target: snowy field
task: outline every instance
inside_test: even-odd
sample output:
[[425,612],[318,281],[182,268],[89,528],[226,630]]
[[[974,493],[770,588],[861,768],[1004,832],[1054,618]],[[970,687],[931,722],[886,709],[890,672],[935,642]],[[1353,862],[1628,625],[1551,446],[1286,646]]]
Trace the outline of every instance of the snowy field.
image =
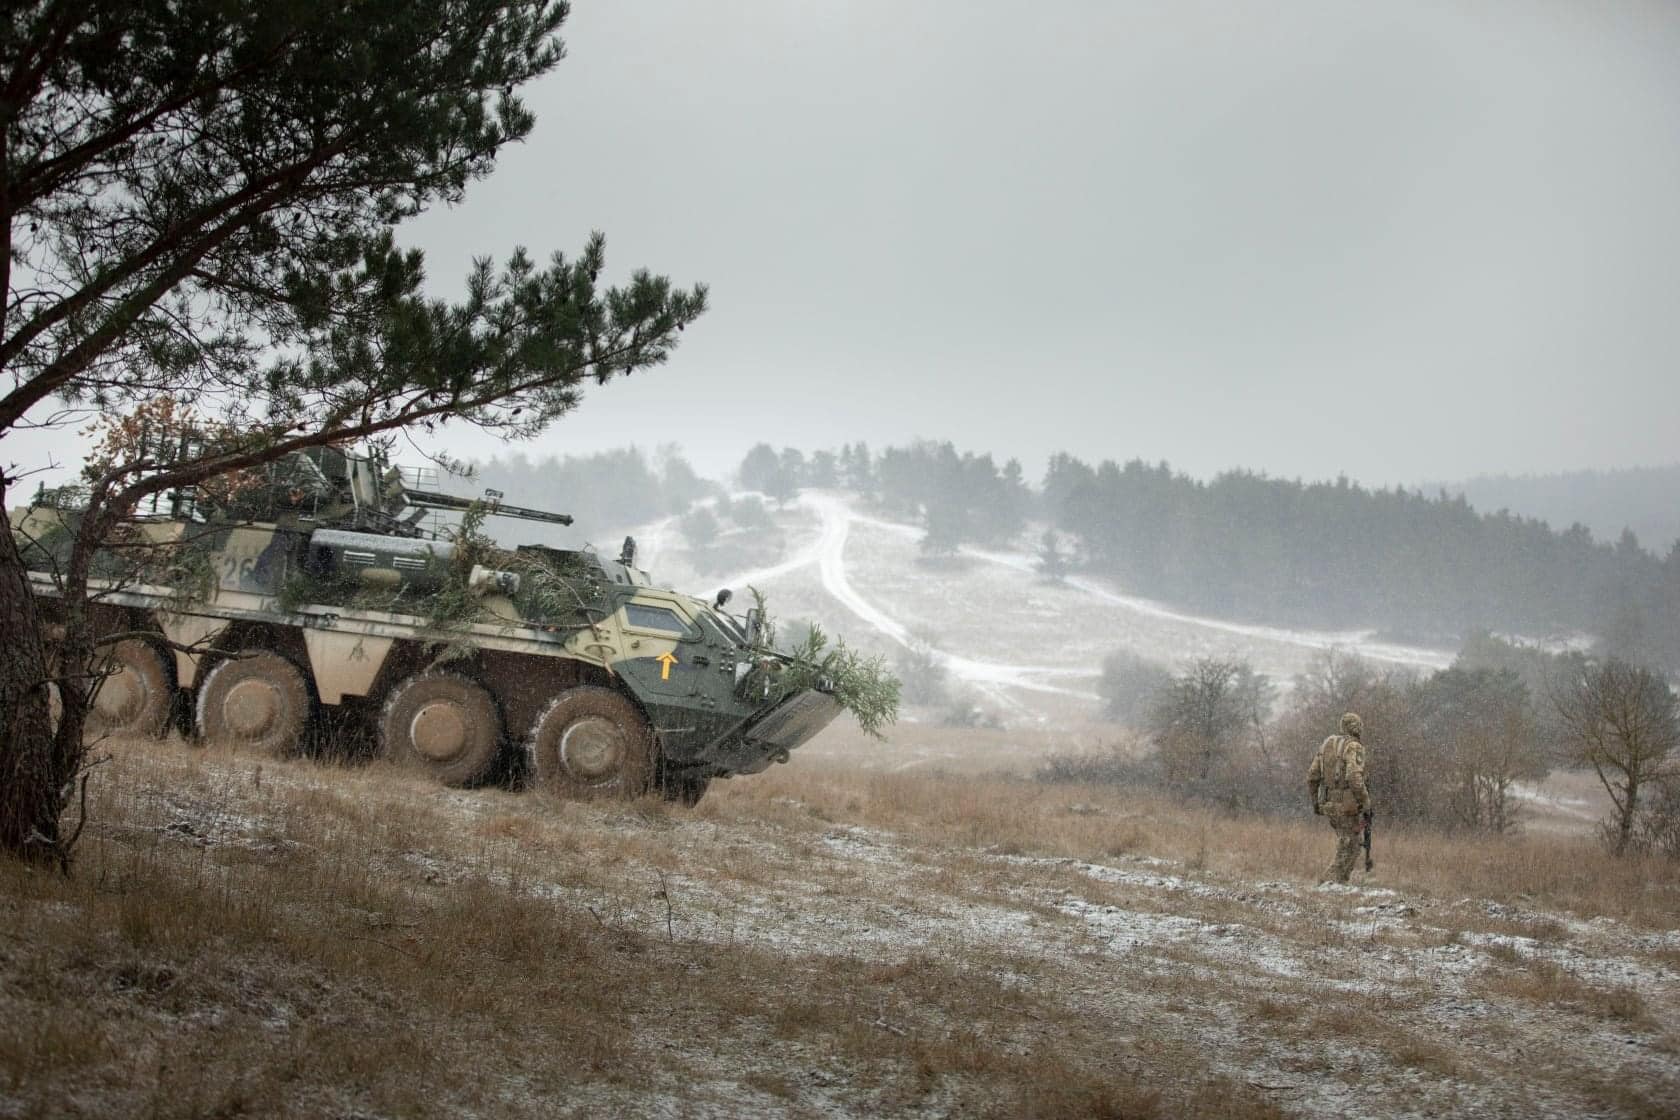
[[1284,685],[1323,651],[1340,648],[1379,662],[1425,670],[1448,666],[1453,652],[1377,641],[1369,632],[1300,630],[1239,623],[1191,614],[1133,595],[1103,580],[1075,575],[1061,585],[1046,582],[1029,553],[964,548],[957,558],[929,565],[917,550],[922,530],[865,513],[849,495],[806,489],[778,518],[785,540],[781,555],[756,568],[710,577],[698,574],[674,517],[640,531],[644,562],[661,582],[693,590],[729,587],[742,596],[750,584],[765,592],[777,617],[814,620],[859,648],[892,655],[911,645],[926,645],[951,675],[1007,720],[1033,722],[1090,719],[1097,711],[1096,685],[1104,655],[1125,649],[1171,666],[1202,656],[1242,658]]

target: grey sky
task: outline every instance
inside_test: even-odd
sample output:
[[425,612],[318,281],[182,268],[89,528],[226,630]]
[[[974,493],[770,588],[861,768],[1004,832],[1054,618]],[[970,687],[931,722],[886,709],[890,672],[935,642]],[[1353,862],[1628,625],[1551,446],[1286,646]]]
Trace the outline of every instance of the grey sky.
[[532,451],[679,441],[702,468],[721,473],[756,439],[810,448],[862,437],[878,444],[926,435],[1025,459],[1035,476],[1048,452],[1164,459],[1200,474],[1235,465],[1319,478],[1343,471],[1369,483],[1673,461],[1680,456],[1680,6],[1655,3],[1004,3],[945,0],[581,2],[568,28],[570,58],[530,96],[539,128],[460,209],[430,215],[408,235],[426,249],[440,289],[455,281],[473,252],[576,247],[592,227],[606,231],[612,261],[711,283],[716,303],[667,369],[601,390]]
[[[1680,460],[1680,5],[1669,3],[1241,3],[942,0],[579,0],[566,32],[571,57],[528,95],[539,126],[460,207],[428,214],[402,235],[426,249],[434,288],[454,295],[473,254],[577,249],[592,228],[604,230],[615,270],[639,266],[711,285],[715,304],[666,368],[594,391],[581,410],[526,450],[533,454],[679,442],[704,473],[724,474],[757,439],[811,448],[864,437],[877,446],[923,435],[1023,459],[1036,480],[1048,453],[1164,459],[1200,475],[1237,465],[1314,478],[1344,472],[1371,484]],[[451,450],[485,456],[495,448],[464,434]]]

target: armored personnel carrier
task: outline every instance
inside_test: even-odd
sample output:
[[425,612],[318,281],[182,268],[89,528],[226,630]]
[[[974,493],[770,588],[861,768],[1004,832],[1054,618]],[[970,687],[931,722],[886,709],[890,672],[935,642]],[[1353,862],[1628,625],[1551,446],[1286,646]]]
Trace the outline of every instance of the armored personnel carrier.
[[[202,739],[285,755],[304,749],[317,722],[335,711],[361,719],[383,755],[412,764],[453,785],[472,784],[521,765],[540,786],[574,796],[634,796],[651,789],[693,803],[713,778],[761,771],[827,726],[840,709],[829,685],[766,644],[759,610],[739,618],[725,611],[728,590],[707,601],[653,585],[628,537],[615,560],[584,550],[496,546],[478,529],[489,515],[570,524],[566,515],[508,505],[495,490],[473,500],[428,489],[378,456],[327,447],[294,454],[270,467],[167,496],[163,505],[124,528],[144,561],[103,566],[98,625],[106,634],[136,633],[111,647],[112,670],[95,693],[91,718],[107,729],[156,735],[183,721]],[[40,501],[13,514],[13,528],[47,619],[56,611],[53,564],[78,516],[73,502]]]

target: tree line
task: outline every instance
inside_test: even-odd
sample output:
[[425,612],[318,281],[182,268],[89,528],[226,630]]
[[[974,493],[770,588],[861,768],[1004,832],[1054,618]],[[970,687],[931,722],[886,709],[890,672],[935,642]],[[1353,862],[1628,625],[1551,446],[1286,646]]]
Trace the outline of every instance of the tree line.
[[584,455],[531,457],[519,452],[472,464],[471,483],[444,481],[444,488],[462,490],[473,486],[501,490],[509,502],[572,515],[575,525],[567,528],[536,522],[500,519],[493,533],[504,545],[542,543],[557,547],[575,547],[589,539],[602,546],[608,543],[603,534],[689,510],[696,501],[717,491],[716,484],[701,479],[678,449],[666,445],[650,456],[634,446]]
[[964,544],[1006,545],[1022,531],[1035,508],[1035,498],[1019,461],[1011,458],[1000,466],[990,454],[959,453],[951,442],[919,441],[904,447],[890,447],[874,455],[866,443],[846,444],[838,452],[819,451],[807,456],[796,448],[777,451],[768,444],[755,445],[744,458],[738,473],[740,484],[785,504],[804,486],[847,489],[864,496],[885,513],[921,524],[926,530],[922,546],[924,553],[949,556]]
[[1680,540],[1655,556],[1628,530],[1613,544],[1601,543],[1580,523],[1562,529],[1505,511],[1480,513],[1461,496],[1363,487],[1346,479],[1309,483],[1238,470],[1200,481],[1161,463],[1103,461],[1095,466],[1064,452],[1052,457],[1040,487],[1027,485],[1018,462],[957,450],[948,442],[923,441],[874,453],[862,442],[814,455],[759,444],[741,464],[740,482],[786,502],[803,486],[839,487],[855,492],[885,512],[924,526],[926,553],[952,553],[965,544],[997,546],[1013,542],[1031,520],[1043,524],[1038,550],[1049,576],[1078,571],[1114,580],[1130,591],[1222,617],[1319,627],[1365,626],[1414,640],[1453,641],[1474,629],[1539,636],[1592,634],[1607,654],[1680,672]]
[[1103,462],[1095,468],[1066,454],[1051,459],[1042,492],[1045,518],[1079,540],[1082,567],[1120,581],[1133,591],[1224,616],[1319,626],[1365,625],[1429,639],[1456,638],[1473,628],[1538,635],[1593,633],[1608,651],[1631,660],[1680,668],[1680,541],[1659,560],[1626,531],[1615,544],[1599,543],[1582,524],[1558,532],[1543,522],[1502,511],[1480,514],[1462,498],[1395,489],[1368,490],[1345,479],[1310,484],[1232,470],[1204,483],[1160,464]]

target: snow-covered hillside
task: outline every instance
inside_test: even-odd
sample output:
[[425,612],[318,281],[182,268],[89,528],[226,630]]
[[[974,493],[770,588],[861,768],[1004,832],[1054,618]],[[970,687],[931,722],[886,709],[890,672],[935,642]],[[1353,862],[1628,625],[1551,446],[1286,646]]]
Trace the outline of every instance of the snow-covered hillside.
[[1090,716],[1098,704],[1096,685],[1104,655],[1122,648],[1171,665],[1199,656],[1241,657],[1282,683],[1301,672],[1320,651],[1344,648],[1377,661],[1425,669],[1443,668],[1453,657],[1449,651],[1380,642],[1370,632],[1293,630],[1197,616],[1134,595],[1101,579],[1075,575],[1058,585],[1041,578],[1031,553],[964,548],[956,559],[930,564],[918,553],[921,528],[872,516],[841,492],[806,490],[775,517],[783,542],[778,554],[753,567],[717,575],[702,574],[675,517],[646,527],[639,533],[642,560],[659,581],[695,591],[729,587],[742,596],[750,585],[764,592],[776,617],[814,621],[862,649],[889,654],[924,645],[955,681],[965,685],[999,716],[1038,720]]

